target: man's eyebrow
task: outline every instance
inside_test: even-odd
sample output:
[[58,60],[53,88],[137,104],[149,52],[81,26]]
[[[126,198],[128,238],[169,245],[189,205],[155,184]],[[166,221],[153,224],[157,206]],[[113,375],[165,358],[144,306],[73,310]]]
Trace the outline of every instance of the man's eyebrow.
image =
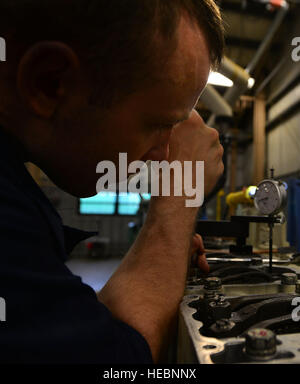
[[175,121],[176,125],[177,124],[181,122],[183,122],[189,119],[190,115],[188,114],[176,120]]

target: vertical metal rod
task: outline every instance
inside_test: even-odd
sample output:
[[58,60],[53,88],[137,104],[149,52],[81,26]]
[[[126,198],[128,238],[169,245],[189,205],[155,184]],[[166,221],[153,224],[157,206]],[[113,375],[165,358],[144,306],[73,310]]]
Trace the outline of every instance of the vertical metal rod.
[[272,274],[272,268],[273,250],[273,223],[269,223],[269,273]]

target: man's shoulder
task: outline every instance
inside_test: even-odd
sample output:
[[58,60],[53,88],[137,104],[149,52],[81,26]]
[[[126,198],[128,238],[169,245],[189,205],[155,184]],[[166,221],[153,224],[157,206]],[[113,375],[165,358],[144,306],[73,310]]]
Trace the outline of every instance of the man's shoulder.
[[64,246],[63,229],[61,219],[39,187],[35,183],[28,172],[24,164],[20,164],[18,169],[0,164],[0,242],[6,244],[9,239],[11,249],[18,248],[22,244],[24,251],[32,252],[34,248],[52,249],[59,253],[64,252]]
[[34,201],[30,196],[27,190],[25,185],[22,185],[22,178],[25,177],[21,174],[18,175],[13,173],[13,171],[8,167],[3,167],[3,164],[0,164],[0,223],[7,219],[9,215],[14,215],[14,219],[18,220],[22,216],[28,217],[29,219],[35,217],[39,217],[38,211],[35,206]]

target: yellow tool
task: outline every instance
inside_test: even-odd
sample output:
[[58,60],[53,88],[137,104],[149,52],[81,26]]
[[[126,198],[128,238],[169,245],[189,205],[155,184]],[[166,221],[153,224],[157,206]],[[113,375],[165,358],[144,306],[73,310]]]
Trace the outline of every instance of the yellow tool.
[[231,193],[227,195],[226,199],[226,203],[229,207],[232,215],[233,214],[238,204],[243,204],[254,205],[254,198],[257,188],[256,186],[249,186],[248,188],[244,187],[242,191]]

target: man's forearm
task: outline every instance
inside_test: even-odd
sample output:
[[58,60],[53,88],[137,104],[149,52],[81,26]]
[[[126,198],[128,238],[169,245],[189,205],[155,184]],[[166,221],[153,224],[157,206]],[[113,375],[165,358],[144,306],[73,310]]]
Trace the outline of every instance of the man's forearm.
[[146,222],[133,246],[128,253],[117,271],[98,295],[100,301],[104,303],[115,316],[133,327],[141,333],[149,343],[154,359],[157,359],[162,341],[177,311],[178,305],[183,295],[188,264],[189,251],[193,234],[197,210],[190,208],[185,208],[183,199],[177,198],[153,198],[150,207]]

